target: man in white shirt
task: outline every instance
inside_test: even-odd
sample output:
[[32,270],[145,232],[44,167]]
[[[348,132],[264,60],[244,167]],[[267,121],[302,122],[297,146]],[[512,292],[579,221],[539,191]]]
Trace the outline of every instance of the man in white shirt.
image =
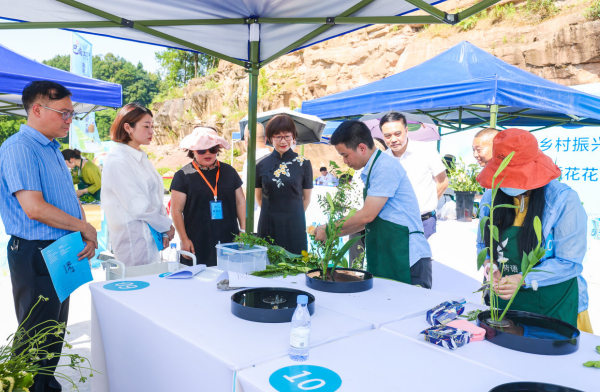
[[321,176],[316,179],[316,184],[325,185],[331,184],[336,185],[338,184],[338,180],[333,174],[329,173],[326,167],[321,167],[320,170]]
[[417,197],[426,239],[436,232],[436,223],[435,210],[439,200],[448,187],[449,183],[446,173],[446,169],[438,152],[422,143],[408,140],[407,119],[400,113],[391,110],[380,121],[380,126],[386,145],[390,148],[384,152],[397,159],[404,168]]
[[[256,163],[260,162],[262,159],[271,154],[271,152],[266,145],[265,131],[264,127],[261,123],[257,123],[256,152],[255,159]],[[243,188],[245,196],[247,193],[247,188],[246,184],[247,180],[247,159],[243,165],[242,173],[241,178],[244,183]],[[248,146],[248,142],[249,130],[247,124],[244,131],[244,142],[247,150]],[[260,214],[260,208],[255,200],[254,206],[255,216],[257,218]],[[255,219],[255,228],[254,232],[258,231],[257,230],[258,224],[258,219]]]

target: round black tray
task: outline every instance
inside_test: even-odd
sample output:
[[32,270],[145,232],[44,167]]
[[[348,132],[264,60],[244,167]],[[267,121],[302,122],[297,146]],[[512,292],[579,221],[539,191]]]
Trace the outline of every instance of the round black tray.
[[232,295],[231,300],[231,312],[238,317],[250,321],[269,323],[274,323],[291,322],[292,317],[297,305],[297,295],[308,295],[308,302],[307,307],[311,316],[314,312],[315,297],[311,294],[300,290],[284,288],[253,288],[240,291]]
[[511,383],[503,384],[494,388],[489,392],[584,392],[579,390],[571,388],[550,384],[535,382],[513,382]]
[[[547,355],[563,355],[572,353],[578,350],[580,333],[578,329],[571,325],[561,320],[546,316],[523,311],[509,310],[506,314],[504,319],[512,322],[510,328],[491,327],[484,321],[490,318],[490,310],[479,313],[477,317],[478,325],[486,330],[486,339],[492,343],[503,347],[518,351],[536,354]],[[522,326],[533,327],[537,329],[537,333],[544,332],[544,338],[526,336],[522,336]]]
[[[373,286],[373,275],[366,271],[356,269],[344,268],[336,268],[334,273],[335,275],[339,274],[349,273],[353,275],[363,275],[363,279],[350,281],[341,279],[334,282],[329,280],[325,281],[319,278],[310,277],[311,274],[318,272],[318,276],[322,275],[322,269],[315,269],[311,270],[306,273],[305,283],[308,288],[320,291],[336,293],[355,293],[370,290]],[[331,271],[328,268],[328,273]]]

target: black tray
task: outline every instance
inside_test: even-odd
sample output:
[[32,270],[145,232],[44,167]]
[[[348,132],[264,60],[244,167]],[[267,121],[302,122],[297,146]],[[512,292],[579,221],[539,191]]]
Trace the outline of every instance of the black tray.
[[314,312],[315,297],[311,294],[300,290],[284,288],[253,288],[240,291],[232,295],[231,300],[231,312],[238,317],[250,321],[269,323],[274,323],[291,322],[292,317],[297,305],[297,295],[304,295],[308,296],[308,302],[307,307],[311,316]]
[[571,388],[550,384],[535,382],[513,382],[511,383],[503,384],[494,388],[489,392],[584,392],[579,390]]
[[[305,283],[308,288],[320,291],[336,293],[355,293],[370,290],[373,286],[373,275],[366,271],[348,268],[336,268],[333,275],[338,275],[338,280],[334,282],[329,280],[324,282],[321,278],[316,278],[310,277],[311,274],[318,273],[317,277],[322,275],[322,269],[315,269],[311,270],[306,273]],[[362,275],[362,279],[350,281],[344,279],[340,276],[343,275]],[[328,273],[330,273],[331,269],[328,269]]]
[[490,310],[479,313],[477,317],[478,325],[486,330],[486,339],[492,343],[503,347],[518,351],[536,354],[547,355],[563,355],[572,353],[578,350],[580,333],[578,329],[571,325],[565,322],[551,317],[523,311],[509,310],[505,316],[505,320],[510,320],[513,324],[517,326],[517,331],[522,326],[541,328],[546,330],[545,337],[541,338],[525,336],[512,332],[516,328],[509,328],[491,327],[485,322],[490,316]]

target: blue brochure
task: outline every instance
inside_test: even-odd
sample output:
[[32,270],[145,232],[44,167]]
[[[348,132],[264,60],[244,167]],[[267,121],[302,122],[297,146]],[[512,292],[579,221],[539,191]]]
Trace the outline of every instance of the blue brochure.
[[52,244],[41,251],[48,269],[54,286],[59,299],[62,303],[73,292],[82,285],[93,280],[89,263],[87,258],[78,261],[78,254],[85,248],[85,244],[82,239],[80,232],[74,232],[59,239]]
[[149,229],[154,240],[159,251],[161,251],[164,249],[163,242],[163,238],[162,233],[160,233],[148,224]]

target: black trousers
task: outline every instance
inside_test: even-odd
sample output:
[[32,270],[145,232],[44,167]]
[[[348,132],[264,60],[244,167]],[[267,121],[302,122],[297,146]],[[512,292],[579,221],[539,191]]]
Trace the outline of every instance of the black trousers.
[[418,285],[422,287],[422,288],[431,289],[432,285],[432,259],[429,257],[419,259],[414,265],[410,267],[411,281],[411,285]]
[[[10,271],[15,309],[19,325],[31,314],[23,326],[23,330],[29,330],[41,323],[37,328],[32,330],[33,335],[35,331],[50,325],[47,321],[54,321],[67,323],[69,306],[69,297],[62,304],[58,298],[46,265],[40,250],[55,242],[53,240],[47,241],[31,241],[12,236],[8,245],[7,252]],[[34,385],[30,388],[30,392],[55,392],[62,391],[62,388],[54,376],[39,375],[34,378]],[[62,350],[62,344],[53,336],[47,341],[50,345],[47,350],[56,354],[60,354]],[[60,358],[56,356],[50,360],[41,360],[39,364],[44,367],[49,366],[54,370]],[[38,300],[39,296],[44,296],[50,300],[42,301],[31,311]]]

